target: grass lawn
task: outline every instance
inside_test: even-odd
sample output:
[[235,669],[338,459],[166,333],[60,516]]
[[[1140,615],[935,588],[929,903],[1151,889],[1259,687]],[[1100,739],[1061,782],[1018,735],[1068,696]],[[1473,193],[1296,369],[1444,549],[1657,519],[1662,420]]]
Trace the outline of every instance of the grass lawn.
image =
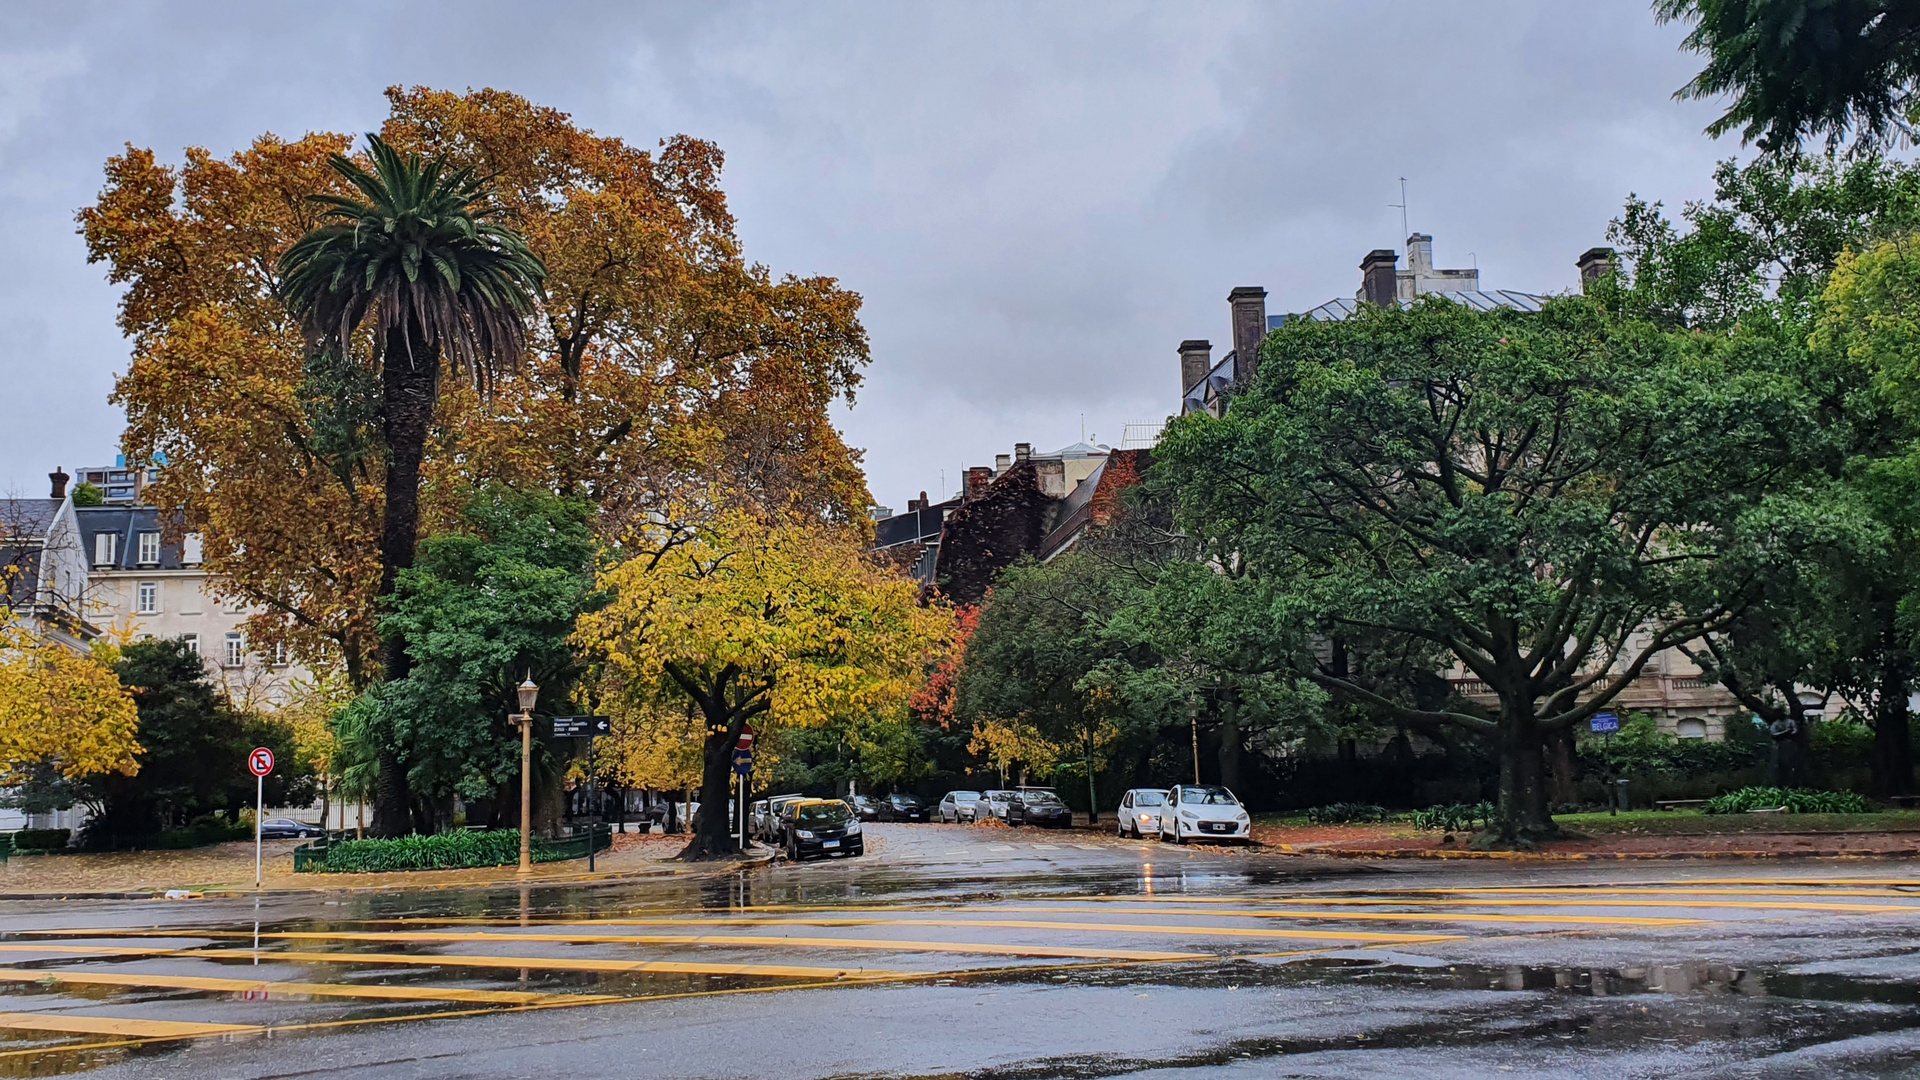
[[1593,836],[1622,835],[1696,835],[1741,833],[1845,833],[1920,832],[1920,810],[1898,810],[1859,814],[1746,814],[1708,815],[1692,809],[1667,811],[1635,811],[1614,815],[1594,813],[1556,815],[1555,820],[1566,831]]

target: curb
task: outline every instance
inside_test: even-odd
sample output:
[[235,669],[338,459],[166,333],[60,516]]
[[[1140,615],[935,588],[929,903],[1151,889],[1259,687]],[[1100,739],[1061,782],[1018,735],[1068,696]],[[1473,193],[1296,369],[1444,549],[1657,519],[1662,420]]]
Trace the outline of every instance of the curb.
[[1920,858],[1920,848],[1868,852],[1838,849],[1779,851],[1609,852],[1532,852],[1411,849],[1374,849],[1296,848],[1291,845],[1281,844],[1270,846],[1279,853],[1298,856],[1322,856],[1345,859],[1413,859],[1533,862],[1727,860],[1830,859]]
[[[166,900],[168,892],[187,892],[191,895],[174,899],[277,897],[346,892],[386,892],[412,890],[487,889],[524,885],[535,887],[612,884],[661,878],[707,875],[763,867],[775,861],[776,851],[761,855],[707,864],[662,867],[654,870],[586,873],[520,878],[516,876],[476,881],[403,883],[379,882],[375,874],[314,875],[321,880],[312,886],[251,888],[225,887],[179,890],[38,892],[34,893],[0,893],[0,901],[93,900]],[[403,873],[429,873],[433,871],[399,871]]]

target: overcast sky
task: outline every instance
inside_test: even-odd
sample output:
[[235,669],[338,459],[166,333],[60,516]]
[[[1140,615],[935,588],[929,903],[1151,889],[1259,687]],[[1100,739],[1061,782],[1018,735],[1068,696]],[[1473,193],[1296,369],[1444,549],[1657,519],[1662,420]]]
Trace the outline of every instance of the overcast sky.
[[864,295],[874,362],[843,430],[862,449],[874,497],[893,508],[1024,440],[1052,450],[1087,434],[1117,444],[1125,423],[1160,420],[1177,406],[1177,343],[1194,336],[1228,348],[1226,293],[1237,284],[1267,287],[1270,311],[1302,310],[1358,287],[1358,258],[1374,247],[1403,247],[1398,177],[1407,177],[1410,227],[1433,234],[1440,266],[1479,266],[1484,286],[1550,293],[1575,286],[1574,257],[1598,242],[1629,191],[1676,205],[1710,193],[1710,166],[1738,149],[1700,134],[1715,109],[1669,98],[1698,66],[1643,2],[1385,3],[775,3],[147,4],[7,4],[0,19],[0,491],[40,494],[48,471],[110,461],[124,421],[106,396],[128,359],[101,267],[87,265],[72,215],[98,194],[103,160],[130,142],[177,162],[188,144],[227,154],[263,132],[368,131],[381,121],[387,84],[504,88],[571,113],[581,125],[645,146],[676,132],[714,140],[728,153],[725,180],[748,256],[781,272],[834,275]]

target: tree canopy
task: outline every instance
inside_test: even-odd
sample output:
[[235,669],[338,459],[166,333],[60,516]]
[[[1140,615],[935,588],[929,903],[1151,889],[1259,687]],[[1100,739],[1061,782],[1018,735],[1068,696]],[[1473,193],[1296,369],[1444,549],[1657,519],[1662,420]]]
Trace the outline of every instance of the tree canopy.
[[112,649],[102,649],[99,655],[79,656],[57,642],[40,640],[21,627],[0,620],[0,765],[8,785],[23,782],[32,766],[45,766],[69,781],[96,774],[135,775],[141,768],[138,715],[133,696],[114,673]]
[[820,727],[841,718],[906,717],[906,706],[950,631],[951,616],[942,608],[919,605],[917,584],[885,571],[869,559],[855,535],[823,524],[768,523],[740,510],[698,523],[653,525],[629,538],[619,562],[599,576],[609,604],[580,619],[578,641],[596,657],[602,670],[596,690],[608,708],[631,724],[672,717],[690,704],[703,718],[701,814],[690,856],[731,851],[726,814],[732,749],[746,723],[767,729]]
[[[1542,776],[1541,740],[1603,709],[1660,651],[1720,629],[1755,601],[1781,551],[1816,541],[1823,524],[1796,499],[1797,464],[1821,452],[1823,435],[1801,385],[1747,356],[1765,341],[1723,349],[1610,317],[1598,305],[1576,298],[1550,302],[1541,313],[1476,312],[1437,298],[1403,309],[1366,307],[1344,323],[1294,320],[1267,338],[1258,383],[1219,420],[1192,417],[1173,426],[1158,451],[1156,468],[1179,499],[1179,519],[1216,571],[1219,606],[1243,644],[1265,647],[1269,664],[1414,723],[1458,725],[1494,737],[1501,747],[1503,835],[1522,841],[1551,831]],[[1464,667],[1499,703],[1484,709],[1422,679],[1372,684],[1356,672],[1383,664],[1431,670],[1429,649]]]

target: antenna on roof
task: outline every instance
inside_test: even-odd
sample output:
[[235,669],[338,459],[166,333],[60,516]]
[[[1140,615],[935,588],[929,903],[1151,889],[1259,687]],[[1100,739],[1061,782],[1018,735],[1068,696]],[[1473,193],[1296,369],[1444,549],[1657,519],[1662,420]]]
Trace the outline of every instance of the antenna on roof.
[[1408,221],[1406,190],[1407,178],[1401,176],[1399,180],[1401,191],[1401,202],[1393,204],[1388,204],[1390,208],[1398,208],[1402,210],[1403,223],[1402,236],[1410,235],[1410,228]]

